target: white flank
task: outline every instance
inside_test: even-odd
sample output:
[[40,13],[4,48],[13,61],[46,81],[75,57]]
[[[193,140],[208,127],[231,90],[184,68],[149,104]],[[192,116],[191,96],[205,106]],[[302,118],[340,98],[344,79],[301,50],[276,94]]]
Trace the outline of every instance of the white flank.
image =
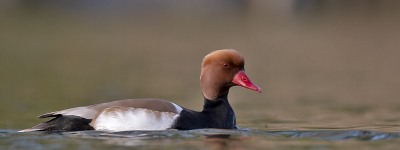
[[130,108],[126,109],[119,109],[109,112],[105,109],[92,124],[96,130],[124,131],[135,130],[164,130],[170,128],[173,124],[175,120],[180,114],[176,114],[167,112],[162,112],[156,111],[140,108]]
[[171,103],[175,106],[177,113],[179,113],[183,110],[182,107],[181,107],[178,105],[172,102]]

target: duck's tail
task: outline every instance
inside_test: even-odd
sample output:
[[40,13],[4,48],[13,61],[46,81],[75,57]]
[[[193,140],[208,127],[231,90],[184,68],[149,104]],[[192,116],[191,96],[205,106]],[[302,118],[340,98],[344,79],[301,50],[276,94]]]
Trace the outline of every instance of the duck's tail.
[[43,131],[73,131],[90,130],[94,130],[94,128],[93,127],[89,125],[92,120],[93,119],[87,119],[82,117],[71,115],[57,115],[48,117],[57,117],[43,123],[41,123],[31,128],[18,131],[19,132],[24,132]]

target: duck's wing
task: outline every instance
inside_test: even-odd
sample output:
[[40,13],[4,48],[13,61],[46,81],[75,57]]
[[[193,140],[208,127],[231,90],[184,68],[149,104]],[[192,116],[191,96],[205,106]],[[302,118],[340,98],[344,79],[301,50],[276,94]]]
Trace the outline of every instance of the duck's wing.
[[81,107],[77,107],[49,113],[44,114],[39,116],[38,118],[42,118],[55,117],[53,119],[33,127],[32,128],[19,131],[20,132],[42,131],[44,130],[48,131],[55,130],[78,131],[79,130],[93,130],[93,128],[90,124],[93,118],[96,114],[104,109],[112,107],[125,107],[140,108],[162,112],[168,112],[172,113],[179,114],[183,108],[171,102],[165,100],[159,99],[129,99],[125,100],[122,100]]
[[70,115],[82,117],[86,119],[93,119],[94,116],[100,111],[106,108],[117,106],[129,107],[136,108],[142,108],[164,112],[179,113],[182,109],[183,108],[171,102],[165,100],[159,99],[127,99],[125,100],[121,100],[104,103],[81,107],[77,107],[48,113],[38,116],[38,118],[56,117],[60,115]]

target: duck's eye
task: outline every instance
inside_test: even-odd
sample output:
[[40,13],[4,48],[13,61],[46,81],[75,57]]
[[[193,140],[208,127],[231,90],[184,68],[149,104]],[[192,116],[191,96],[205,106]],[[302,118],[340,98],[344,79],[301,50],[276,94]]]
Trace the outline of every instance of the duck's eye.
[[226,63],[223,63],[223,67],[226,68],[230,66]]

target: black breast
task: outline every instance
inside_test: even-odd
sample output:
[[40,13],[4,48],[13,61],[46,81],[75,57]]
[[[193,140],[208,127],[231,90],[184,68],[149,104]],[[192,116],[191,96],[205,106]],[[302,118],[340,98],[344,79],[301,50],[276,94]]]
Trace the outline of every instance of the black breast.
[[186,130],[206,128],[230,129],[236,129],[236,121],[234,112],[229,103],[227,99],[221,98],[213,100],[209,100],[205,98],[205,103],[202,112],[198,112],[186,109],[182,110],[178,118],[175,123],[171,128],[181,130]]

